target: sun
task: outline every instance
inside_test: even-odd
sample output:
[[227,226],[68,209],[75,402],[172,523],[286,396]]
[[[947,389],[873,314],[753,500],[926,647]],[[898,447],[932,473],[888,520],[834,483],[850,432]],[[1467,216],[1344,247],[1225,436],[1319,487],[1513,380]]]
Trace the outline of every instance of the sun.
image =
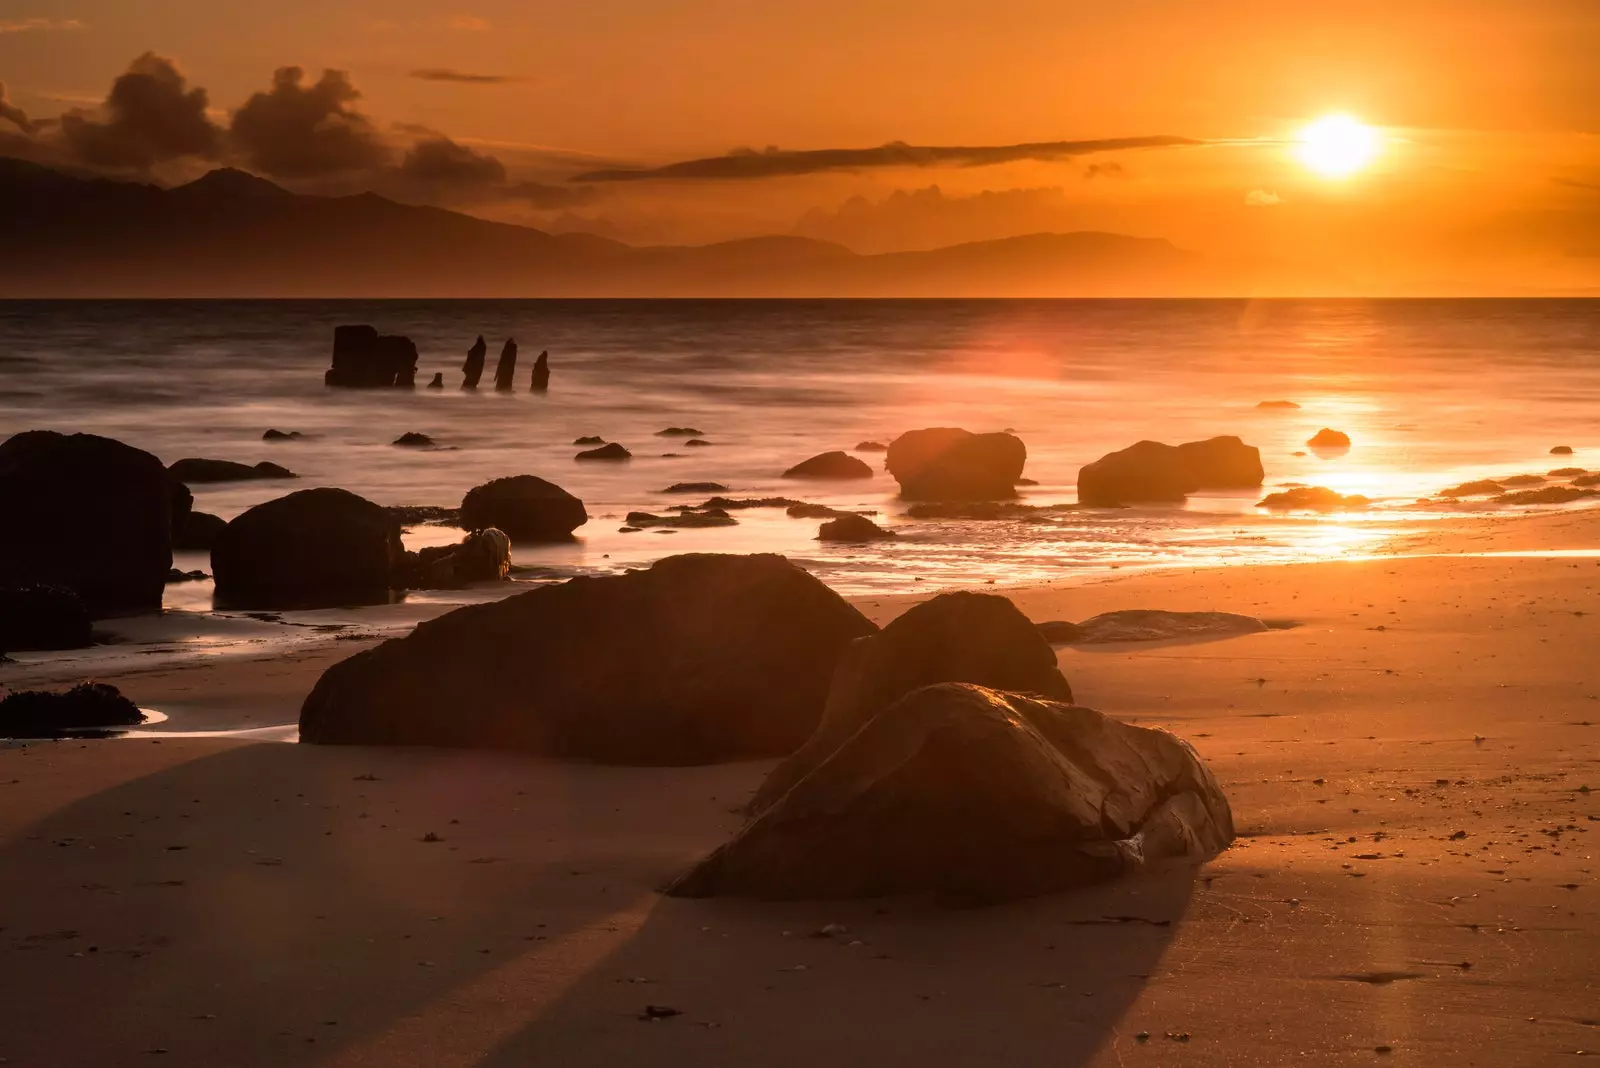
[[1320,118],[1301,129],[1296,136],[1295,153],[1300,162],[1315,173],[1328,178],[1344,178],[1363,170],[1373,162],[1381,149],[1381,137],[1377,130],[1348,115],[1334,114]]

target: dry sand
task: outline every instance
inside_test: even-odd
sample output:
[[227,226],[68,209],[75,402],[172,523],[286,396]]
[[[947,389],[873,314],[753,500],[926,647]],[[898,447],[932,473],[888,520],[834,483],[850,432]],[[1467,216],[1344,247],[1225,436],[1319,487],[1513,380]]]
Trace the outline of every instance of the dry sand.
[[[1301,626],[1218,641],[1062,650],[1061,661],[1082,702],[1189,737],[1229,792],[1242,836],[1216,860],[1092,890],[993,908],[948,912],[918,901],[777,904],[660,898],[653,888],[727,836],[769,764],[654,770],[564,765],[503,754],[326,748],[224,738],[147,737],[0,748],[0,1064],[17,1065],[729,1066],[1560,1065],[1600,1050],[1600,800],[1600,679],[1600,557],[1444,556],[1116,575],[1081,586],[1007,592],[1037,621],[1136,607],[1240,611]],[[360,645],[342,642],[280,656],[101,670],[101,677],[182,723],[253,727],[290,721],[320,669]],[[1443,553],[1600,548],[1600,510],[1586,510],[1412,537],[1397,551]],[[38,663],[0,676],[4,684],[73,674]],[[884,621],[909,601],[869,597],[862,607]],[[658,1022],[640,1019],[649,1004],[681,1012]]]

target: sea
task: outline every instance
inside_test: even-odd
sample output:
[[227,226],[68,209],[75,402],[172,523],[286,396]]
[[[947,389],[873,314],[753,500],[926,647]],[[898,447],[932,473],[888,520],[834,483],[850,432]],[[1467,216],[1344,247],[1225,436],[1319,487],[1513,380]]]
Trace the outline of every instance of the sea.
[[[591,518],[570,544],[514,546],[518,582],[488,590],[414,597],[472,600],[574,575],[616,572],[680,552],[781,552],[845,594],[1048,583],[1117,569],[1312,560],[1367,552],[1396,531],[1506,507],[1438,500],[1440,489],[1471,479],[1600,466],[1600,300],[791,300],[173,301],[0,301],[0,436],[40,428],[107,434],[171,461],[190,456],[282,464],[301,478],[194,487],[197,508],[229,518],[266,499],[309,486],[341,486],[385,505],[457,506],[470,487],[501,475],[536,474],[582,497]],[[1119,509],[1064,508],[1003,520],[911,519],[879,452],[856,453],[876,470],[871,480],[823,483],[785,480],[783,471],[810,456],[932,425],[1015,432],[1029,449],[1022,503],[1072,506],[1080,466],[1144,438],[1176,443],[1231,433],[1262,450],[1266,490],[1197,494],[1184,505]],[[816,520],[790,519],[782,509],[743,510],[734,527],[623,532],[626,514],[700,500],[662,492],[675,482],[721,482],[737,497],[785,496],[871,513],[900,537],[864,545],[819,543]],[[358,322],[413,339],[421,354],[415,391],[326,388],[334,327]],[[1369,509],[1331,515],[1270,513],[1256,506],[1263,492],[1301,484],[1371,497]],[[211,611],[209,581],[168,586],[168,607],[201,616]],[[489,343],[489,367],[477,392],[459,389],[464,354],[480,333]],[[575,438],[594,435],[627,446],[631,461],[577,462]],[[514,393],[491,389],[495,357],[508,336],[521,347]],[[1353,446],[1337,455],[1310,451],[1305,442],[1323,426],[1348,433]],[[460,530],[419,523],[405,534],[411,548],[457,540]],[[549,351],[549,392],[529,392],[531,364]],[[694,427],[712,446],[692,449],[660,429]],[[403,432],[426,433],[438,446],[423,451],[391,444]],[[206,570],[205,554],[178,553],[177,567]],[[263,441],[267,428],[304,435],[288,443]],[[439,371],[446,388],[422,388]]]

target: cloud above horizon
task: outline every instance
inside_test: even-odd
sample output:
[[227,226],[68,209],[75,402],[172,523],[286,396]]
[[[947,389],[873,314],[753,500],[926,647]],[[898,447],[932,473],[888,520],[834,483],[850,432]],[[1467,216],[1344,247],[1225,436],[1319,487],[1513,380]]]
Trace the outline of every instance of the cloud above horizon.
[[24,134],[30,134],[35,130],[35,125],[24,110],[14,104],[9,100],[7,88],[4,82],[0,80],[0,120],[11,122],[22,130]]
[[1205,142],[1185,137],[1162,135],[1070,141],[1037,142],[995,146],[914,146],[899,141],[866,149],[767,150],[740,149],[723,156],[684,161],[653,168],[598,170],[579,175],[574,181],[599,183],[660,180],[745,180],[800,176],[833,171],[896,167],[981,167],[1021,161],[1051,162],[1099,152],[1200,145]]
[[449,83],[469,85],[498,85],[510,83],[521,80],[510,76],[473,73],[447,68],[423,68],[412,70],[408,76],[414,79],[430,82]]
[[69,111],[60,118],[59,133],[69,153],[81,162],[100,167],[146,169],[156,164],[185,157],[216,159],[221,154],[222,132],[208,117],[209,100],[204,88],[190,88],[185,77],[171,61],[148,52],[134,59],[126,72],[116,79],[102,107],[105,117],[100,120],[81,110]]
[[390,160],[391,149],[368,118],[351,106],[362,97],[345,71],[325,70],[317,83],[306,85],[304,68],[289,66],[275,70],[271,90],[254,93],[233,116],[229,132],[234,147],[253,168],[267,176],[283,178],[313,178],[379,168]]
[[87,25],[77,18],[61,19],[54,19],[39,17],[31,17],[17,20],[0,20],[0,34],[35,32],[49,32],[74,31],[86,29]]

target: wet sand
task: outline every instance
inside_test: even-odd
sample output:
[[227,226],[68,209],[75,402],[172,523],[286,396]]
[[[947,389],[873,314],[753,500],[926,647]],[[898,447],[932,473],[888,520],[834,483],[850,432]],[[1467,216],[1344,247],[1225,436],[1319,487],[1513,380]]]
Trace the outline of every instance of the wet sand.
[[[1448,555],[1109,576],[1085,585],[1007,592],[1033,619],[1076,619],[1117,608],[1220,609],[1301,625],[1213,642],[1063,648],[1060,660],[1081,702],[1190,738],[1228,791],[1242,836],[1215,861],[1077,893],[981,910],[945,911],[918,901],[770,904],[662,899],[654,888],[728,835],[769,762],[683,770],[571,766],[504,754],[331,748],[169,735],[0,747],[0,1059],[14,1065],[822,1065],[1555,1065],[1600,1049],[1600,800],[1600,633],[1600,558],[1447,554],[1600,548],[1600,509],[1454,528],[1395,549]],[[168,730],[289,723],[321,669],[362,644],[330,641],[261,660],[245,654],[144,666],[120,661],[98,676],[172,717]],[[2,681],[76,676],[39,664],[8,667]],[[903,610],[907,597],[859,601],[880,622]],[[641,1020],[649,1004],[681,1014]]]

